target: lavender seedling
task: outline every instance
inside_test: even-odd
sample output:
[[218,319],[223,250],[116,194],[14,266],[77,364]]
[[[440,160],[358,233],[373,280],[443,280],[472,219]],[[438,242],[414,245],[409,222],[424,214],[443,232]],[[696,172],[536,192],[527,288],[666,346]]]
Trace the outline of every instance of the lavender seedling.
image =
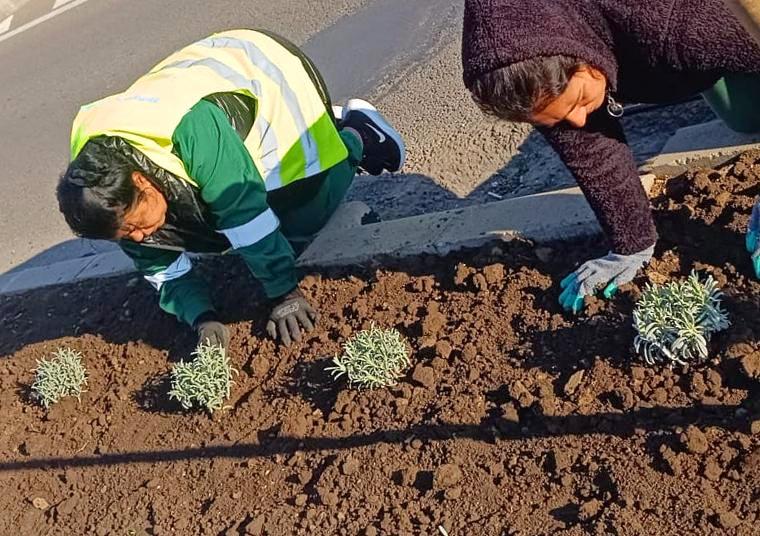
[[334,366],[327,369],[335,379],[345,375],[350,385],[354,385],[360,388],[374,388],[395,385],[397,379],[403,375],[403,371],[411,365],[408,346],[400,333],[394,329],[380,329],[372,325],[369,330],[361,331],[343,345],[343,354],[333,359]]
[[61,348],[54,352],[51,359],[38,360],[35,372],[35,380],[31,387],[33,397],[40,401],[46,409],[52,404],[56,403],[62,398],[68,396],[75,396],[79,400],[87,381],[87,373],[82,361],[82,353],[69,348]]
[[633,313],[634,323],[637,334],[634,341],[634,347],[649,365],[661,362],[676,364],[699,363],[708,359],[708,344],[713,333],[726,329],[730,324],[727,313],[721,306],[722,293],[712,277],[708,276],[702,283],[695,271],[685,280],[671,283],[661,286],[647,286]]
[[174,366],[171,375],[171,389],[169,393],[170,398],[177,400],[185,410],[195,407],[204,407],[211,413],[222,408],[225,400],[230,396],[233,374],[237,374],[236,370],[231,367],[225,350],[221,346],[202,343],[193,354],[195,358],[188,362],[181,361]]

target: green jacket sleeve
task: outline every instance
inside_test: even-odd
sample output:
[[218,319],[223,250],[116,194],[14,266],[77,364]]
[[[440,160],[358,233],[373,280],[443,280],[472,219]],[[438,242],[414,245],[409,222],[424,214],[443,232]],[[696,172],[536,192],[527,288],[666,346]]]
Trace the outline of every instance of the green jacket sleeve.
[[240,137],[222,110],[212,103],[201,99],[183,119],[175,131],[173,138],[174,150],[183,162],[188,175],[198,183],[203,200],[207,203],[215,219],[214,224],[230,241],[237,253],[241,255],[254,275],[262,284],[267,295],[272,298],[286,294],[297,285],[294,251],[280,230],[277,218],[267,203],[267,192],[263,181]]
[[[207,286],[203,280],[196,274],[186,256],[178,252],[143,246],[137,243],[126,240],[121,240],[120,245],[123,250],[133,261],[137,269],[152,285],[158,289],[160,307],[169,314],[173,314],[180,320],[192,326],[197,318],[203,313],[214,310]],[[164,281],[162,276],[174,270],[174,277]]]

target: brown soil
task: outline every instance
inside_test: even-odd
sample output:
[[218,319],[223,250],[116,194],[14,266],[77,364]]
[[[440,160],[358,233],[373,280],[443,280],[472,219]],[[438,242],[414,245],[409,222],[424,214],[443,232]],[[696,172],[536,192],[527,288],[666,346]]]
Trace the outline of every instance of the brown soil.
[[[231,353],[239,372],[229,408],[213,417],[181,412],[167,401],[165,376],[173,360],[188,355],[193,337],[157,309],[151,289],[133,277],[40,291],[0,300],[0,453],[0,534],[404,535],[655,534],[757,534],[760,518],[760,415],[757,400],[760,289],[743,248],[743,231],[760,185],[760,154],[754,153],[715,171],[699,171],[668,181],[654,201],[661,238],[654,263],[612,302],[593,301],[589,314],[574,318],[559,310],[557,281],[580,261],[603,252],[598,240],[533,249],[527,244],[498,245],[445,258],[424,257],[388,265],[308,276],[301,286],[323,313],[319,329],[300,345],[281,350],[263,336],[264,303],[244,268],[229,259],[207,267],[234,335]],[[687,274],[694,268],[713,275],[725,291],[733,326],[713,340],[714,360],[703,366],[674,369],[644,367],[632,352],[631,309],[646,280],[660,282]],[[332,382],[324,369],[345,338],[371,324],[398,328],[412,343],[414,364],[406,378],[393,388],[360,393]],[[69,400],[47,412],[27,399],[35,361],[63,344],[83,351],[90,374],[89,389],[80,402]]]

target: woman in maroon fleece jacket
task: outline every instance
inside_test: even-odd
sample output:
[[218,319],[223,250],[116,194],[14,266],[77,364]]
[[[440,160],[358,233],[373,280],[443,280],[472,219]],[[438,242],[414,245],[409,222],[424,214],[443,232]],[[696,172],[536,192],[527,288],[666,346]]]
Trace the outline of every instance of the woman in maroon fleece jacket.
[[[609,298],[621,284],[628,283],[652,256],[657,236],[647,196],[640,183],[634,158],[627,144],[618,118],[623,112],[620,102],[667,103],[706,91],[733,95],[727,109],[713,108],[721,115],[731,111],[729,126],[741,131],[760,130],[760,50],[720,0],[466,0],[463,37],[464,82],[482,109],[505,119],[530,122],[538,127],[574,175],[613,246],[609,255],[587,262],[563,280],[560,301],[565,309],[581,311],[585,296],[606,285],[604,295]],[[760,207],[755,209],[747,242],[760,278],[760,252],[758,246]],[[741,114],[736,114],[736,94],[746,102]]]

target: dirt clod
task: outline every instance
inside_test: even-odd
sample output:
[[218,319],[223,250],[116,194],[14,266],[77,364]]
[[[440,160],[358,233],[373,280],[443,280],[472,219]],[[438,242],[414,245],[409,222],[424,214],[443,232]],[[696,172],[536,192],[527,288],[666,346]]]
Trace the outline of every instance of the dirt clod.
[[328,491],[320,491],[319,495],[321,502],[326,506],[330,507],[334,506],[338,504],[339,500],[338,496],[334,492]]
[[434,484],[436,488],[443,489],[452,487],[459,483],[463,475],[461,469],[456,464],[444,464],[435,471]]
[[603,503],[597,499],[592,499],[585,502],[580,506],[578,514],[578,519],[581,521],[586,522],[596,517],[601,511],[603,507]]
[[708,451],[709,445],[708,440],[701,430],[695,426],[689,426],[684,433],[681,434],[680,439],[681,443],[686,451],[697,454],[703,454]]
[[245,527],[246,535],[255,536],[262,536],[264,532],[265,519],[262,515],[254,519],[248,523]]
[[752,354],[746,355],[742,357],[741,362],[742,368],[744,372],[749,378],[754,379],[760,379],[760,352],[753,352]]
[[412,375],[412,379],[419,384],[429,389],[433,388],[435,385],[435,372],[433,368],[419,364],[414,369]]
[[547,456],[547,470],[556,473],[558,473],[567,469],[572,466],[574,459],[574,453],[559,449],[552,449]]
[[750,433],[753,435],[760,435],[760,419],[756,419],[750,422]]

